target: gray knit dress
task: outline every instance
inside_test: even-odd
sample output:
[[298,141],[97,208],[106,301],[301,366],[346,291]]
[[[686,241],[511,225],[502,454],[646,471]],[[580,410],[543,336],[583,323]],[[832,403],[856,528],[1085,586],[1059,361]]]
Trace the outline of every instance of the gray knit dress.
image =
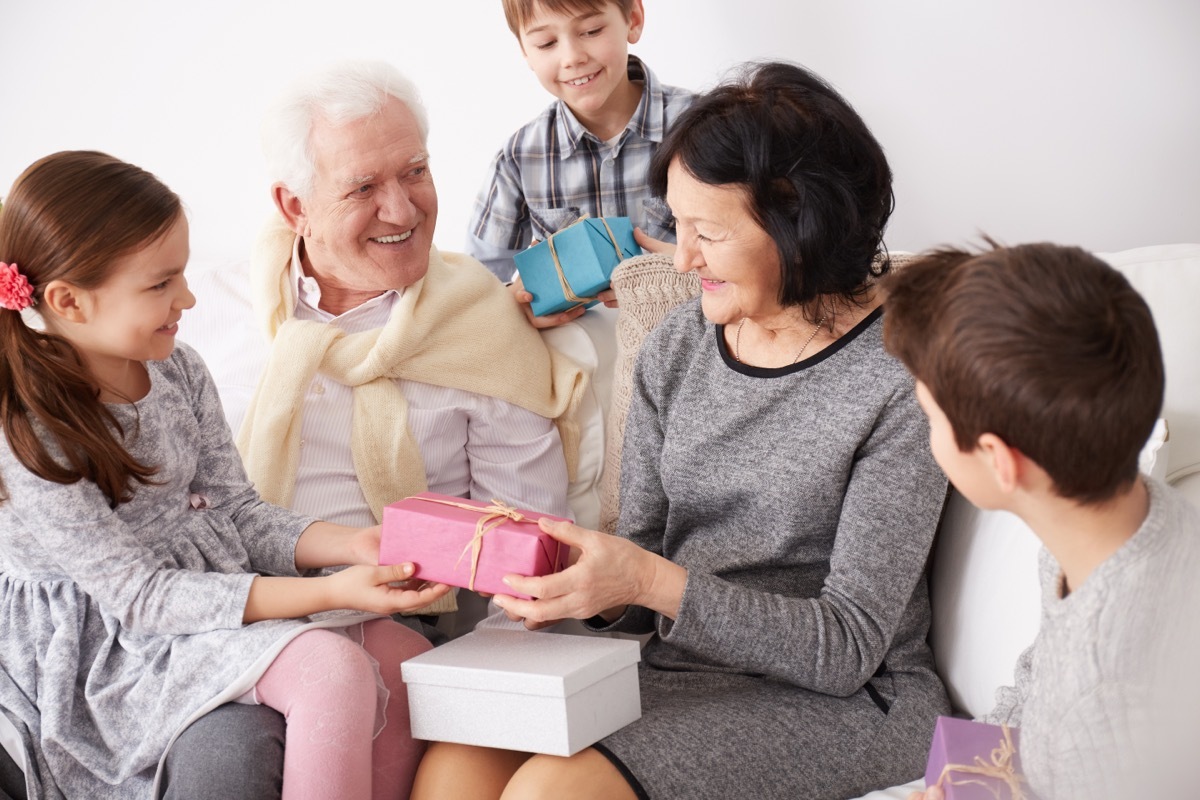
[[209,372],[195,351],[180,343],[169,360],[147,363],[153,387],[136,405],[109,405],[125,430],[127,449],[142,462],[160,466],[154,486],[139,486],[133,500],[112,509],[96,485],[85,481],[61,486],[28,473],[0,436],[0,473],[10,498],[0,506],[0,603],[5,627],[0,646],[0,707],[26,739],[27,786],[30,798],[151,798],[158,763],[178,730],[202,713],[249,690],[283,645],[307,626],[347,625],[370,615],[334,615],[318,623],[294,620],[241,624],[253,572],[295,576],[294,544],[312,519],[262,502],[245,476]]
[[948,702],[925,640],[930,620],[925,567],[947,486],[929,451],[927,424],[915,400],[913,379],[883,350],[878,310],[824,351],[789,368],[763,369],[738,364],[726,350],[721,329],[704,319],[698,298],[679,307],[648,336],[639,354],[624,446],[619,534],[689,569],[676,621],[634,606],[604,631],[655,632],[644,649],[640,670],[643,717],[598,744],[641,795],[653,798],[845,798],[910,780],[922,774],[936,715],[948,712]]

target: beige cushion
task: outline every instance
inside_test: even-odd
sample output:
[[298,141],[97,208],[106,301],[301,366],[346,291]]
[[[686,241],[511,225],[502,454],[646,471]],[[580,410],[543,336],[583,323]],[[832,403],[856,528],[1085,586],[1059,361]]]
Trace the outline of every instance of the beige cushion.
[[600,530],[611,533],[615,532],[618,513],[619,476],[626,415],[631,400],[633,367],[643,340],[647,333],[659,324],[671,309],[700,293],[700,280],[694,273],[680,274],[673,268],[671,256],[650,254],[628,259],[617,266],[611,276],[612,287],[617,297],[619,312],[616,323],[616,352],[611,389],[611,405],[608,411],[605,450],[605,461],[600,483]]

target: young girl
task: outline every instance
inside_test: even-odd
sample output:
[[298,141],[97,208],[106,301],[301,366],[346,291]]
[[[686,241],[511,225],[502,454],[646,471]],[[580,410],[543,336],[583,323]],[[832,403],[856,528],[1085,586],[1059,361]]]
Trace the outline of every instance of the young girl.
[[[0,213],[0,423],[0,611],[7,627],[0,641],[0,705],[26,732],[26,779],[30,797],[151,797],[158,764],[179,730],[217,705],[233,699],[270,705],[288,718],[283,797],[405,798],[422,746],[410,738],[399,662],[429,648],[422,636],[379,615],[424,606],[449,590],[440,584],[400,589],[412,566],[376,567],[379,528],[353,529],[314,520],[262,502],[245,476],[212,381],[196,352],[174,341],[179,319],[195,303],[182,272],[188,257],[188,227],[178,198],[152,175],[99,152],[63,152],[41,159],[18,177]],[[324,577],[299,577],[306,571],[341,564],[358,564]]]

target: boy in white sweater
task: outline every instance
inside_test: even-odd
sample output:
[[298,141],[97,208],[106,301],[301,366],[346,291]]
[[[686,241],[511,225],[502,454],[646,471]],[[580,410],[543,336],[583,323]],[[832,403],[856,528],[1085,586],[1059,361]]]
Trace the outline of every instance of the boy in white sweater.
[[[1042,541],[1043,616],[1038,636],[1017,664],[1015,686],[999,689],[997,707],[982,721],[1021,727],[1020,757],[1028,787],[1043,800],[1183,796],[1166,793],[1182,742],[1196,742],[1196,722],[1178,692],[1193,690],[1178,676],[1195,651],[1200,569],[1200,513],[1167,485],[1138,474],[1138,456],[1158,417],[1163,400],[1164,370],[1157,334],[1148,306],[1120,273],[1079,248],[1033,244],[973,254],[951,248],[931,253],[886,278],[885,342],[917,378],[917,396],[929,418],[932,453],[957,489],[978,507],[1008,510],[1022,518]],[[941,787],[929,787],[924,800],[941,800]]]

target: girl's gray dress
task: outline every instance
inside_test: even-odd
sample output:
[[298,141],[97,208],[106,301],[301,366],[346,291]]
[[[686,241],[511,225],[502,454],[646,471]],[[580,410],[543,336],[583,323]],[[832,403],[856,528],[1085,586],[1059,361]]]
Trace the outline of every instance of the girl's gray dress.
[[136,405],[109,405],[124,427],[127,449],[143,463],[158,465],[157,485],[137,487],[133,500],[112,509],[96,485],[85,481],[64,485],[45,481],[26,471],[0,436],[0,473],[10,498],[0,506],[0,594],[5,630],[0,642],[0,707],[24,737],[29,797],[110,798],[151,797],[158,763],[179,730],[202,713],[249,690],[283,645],[309,625],[347,625],[371,615],[337,616],[322,621],[281,620],[242,625],[242,617],[253,573],[295,576],[294,544],[312,519],[262,502],[245,476],[210,375],[197,353],[181,343],[167,361],[147,363],[153,387]]
[[665,798],[845,798],[914,779],[923,771],[936,716],[949,707],[925,640],[930,618],[925,567],[947,486],[929,451],[927,423],[915,400],[913,380],[882,348],[880,311],[873,313],[833,345],[793,367],[768,370],[739,365],[727,352],[721,330],[704,319],[698,299],[680,306],[648,336],[639,354],[623,452],[619,534],[689,569],[687,583],[675,621],[634,606],[607,629],[655,633],[644,650],[640,671],[643,717],[598,744],[643,796]]

